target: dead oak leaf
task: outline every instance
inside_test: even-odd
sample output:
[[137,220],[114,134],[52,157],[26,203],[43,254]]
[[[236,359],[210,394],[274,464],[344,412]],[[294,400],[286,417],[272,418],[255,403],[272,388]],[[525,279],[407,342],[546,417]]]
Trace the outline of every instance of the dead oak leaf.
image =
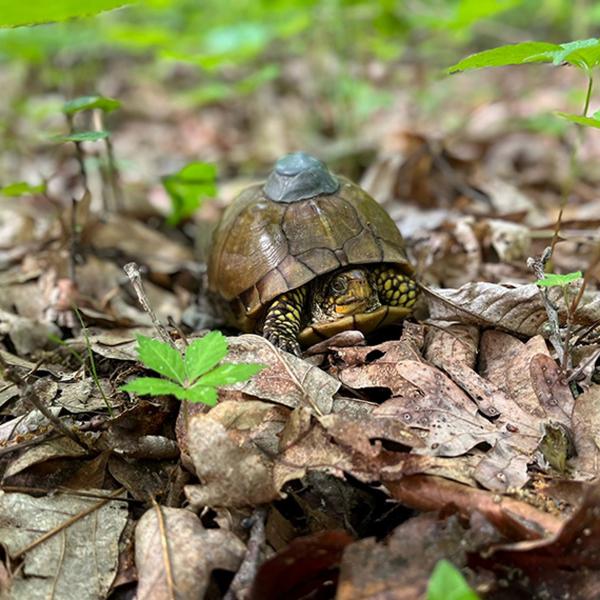
[[[148,599],[157,600],[174,598],[172,591],[176,590],[176,599],[181,600],[203,598],[209,583],[211,573],[215,569],[230,571],[236,571],[243,558],[246,548],[242,541],[230,531],[219,529],[205,529],[196,515],[189,510],[156,506],[148,510],[141,518],[136,527],[135,536],[135,560],[138,573],[138,584],[136,597],[141,600]],[[164,552],[164,543],[168,544],[168,552]]]
[[[467,283],[458,289],[429,289],[425,290],[432,321],[456,321],[461,323],[496,328],[513,333],[532,337],[544,333],[543,327],[548,319],[541,299],[538,286],[534,284],[515,286],[504,285],[485,282]],[[591,325],[600,319],[600,294],[588,292],[584,296],[575,318],[578,325]],[[559,314],[564,318],[566,312],[561,290],[553,287],[550,291],[550,298],[559,308]]]
[[279,490],[274,484],[272,461],[263,453],[251,445],[241,447],[228,432],[224,426],[207,415],[198,414],[192,417],[189,424],[188,441],[188,451],[201,484],[185,486],[186,496],[193,507],[213,506],[222,507],[240,507],[267,503],[279,497]]
[[227,362],[262,363],[267,367],[246,382],[220,388],[220,400],[239,399],[239,393],[258,399],[272,402],[292,408],[303,406],[310,407],[315,414],[327,414],[332,411],[334,395],[340,387],[339,381],[318,368],[297,357],[277,350],[270,342],[258,335],[247,334],[228,338],[229,348]]

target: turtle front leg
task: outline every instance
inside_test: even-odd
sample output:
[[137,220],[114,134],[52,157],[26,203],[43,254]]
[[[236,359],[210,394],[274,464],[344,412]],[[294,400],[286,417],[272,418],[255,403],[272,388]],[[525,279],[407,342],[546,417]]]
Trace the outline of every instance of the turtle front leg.
[[392,265],[384,264],[373,268],[373,272],[380,303],[383,305],[409,308],[413,306],[416,301],[419,291],[419,289],[415,281],[406,275],[399,269]]
[[278,296],[272,303],[267,311],[263,327],[262,335],[277,347],[300,357],[301,351],[298,339],[307,296],[307,285],[296,289]]

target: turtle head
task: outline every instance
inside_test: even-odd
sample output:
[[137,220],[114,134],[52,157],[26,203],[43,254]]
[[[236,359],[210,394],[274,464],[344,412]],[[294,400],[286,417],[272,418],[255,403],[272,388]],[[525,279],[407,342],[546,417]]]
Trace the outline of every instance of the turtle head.
[[313,156],[303,152],[295,152],[284,156],[278,160],[268,177],[263,189],[266,196],[270,199],[277,202],[291,203],[321,195],[336,193],[340,186],[338,179],[331,173],[323,162]]
[[324,288],[322,292],[322,304],[321,309],[325,313],[327,320],[335,320],[346,316],[370,312],[380,307],[377,291],[366,269],[352,268],[334,274],[324,282]]

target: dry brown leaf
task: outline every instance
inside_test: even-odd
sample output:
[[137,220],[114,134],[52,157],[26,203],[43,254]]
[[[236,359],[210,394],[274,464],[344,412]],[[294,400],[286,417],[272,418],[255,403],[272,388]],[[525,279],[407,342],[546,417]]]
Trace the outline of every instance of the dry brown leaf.
[[374,416],[401,419],[406,425],[421,431],[426,445],[414,451],[420,454],[429,454],[439,456],[456,456],[466,452],[483,442],[493,444],[505,434],[478,413],[477,405],[469,399],[466,394],[438,369],[427,364],[406,360],[395,364],[394,375],[410,383],[414,390],[408,395],[395,393],[393,398],[386,401],[372,412]]
[[587,391],[576,398],[572,418],[572,425],[577,455],[572,461],[577,478],[592,479],[596,478],[600,472],[600,385],[592,385]]
[[441,368],[448,361],[455,363],[460,363],[471,369],[475,368],[478,353],[479,331],[476,327],[449,323],[443,327],[430,327],[427,332],[425,358]]
[[[311,365],[305,361],[289,354],[280,352],[262,336],[247,334],[242,336],[228,338],[229,346],[228,362],[237,362],[260,363],[268,366],[247,382],[224,387],[219,390],[221,400],[239,399],[239,393],[262,400],[266,400],[292,408],[303,406],[311,408],[315,414],[327,414],[331,412],[333,404],[333,396],[341,386],[338,381],[317,367]],[[235,393],[231,397],[231,389]]]
[[427,475],[416,475],[406,477],[398,481],[383,480],[394,498],[406,505],[421,511],[435,511],[451,507],[463,516],[467,518],[476,511],[481,513],[500,531],[510,539],[539,539],[558,532],[562,524],[562,519],[537,508],[526,502],[506,496],[501,496],[493,492],[477,489],[444,479]]
[[[443,558],[450,558],[459,567],[467,564],[467,552],[475,547],[475,536],[466,531],[455,516],[443,522],[431,513],[414,517],[396,528],[385,541],[378,541],[374,538],[363,539],[347,546],[343,554],[336,600],[368,599],[373,600],[412,600],[425,597],[429,578],[437,561]],[[486,539],[489,543],[500,538],[494,531],[488,533],[480,530],[477,537]]]
[[354,418],[339,414],[331,414],[320,418],[319,422],[338,443],[359,453],[368,458],[375,458],[381,452],[381,444],[372,444],[370,440],[385,440],[392,441],[410,448],[419,448],[424,446],[423,440],[404,423],[394,418],[374,417],[363,419]]
[[224,507],[229,506],[235,507],[250,506],[269,502],[279,497],[279,488],[274,483],[272,462],[264,453],[252,446],[240,446],[221,423],[217,422],[208,415],[195,415],[189,420],[188,449],[201,485],[189,485],[185,487],[186,496],[193,507],[216,506]]
[[211,574],[214,569],[236,571],[245,553],[246,548],[242,541],[229,531],[218,529],[205,529],[196,515],[188,510],[156,506],[145,513],[137,524],[135,534],[135,560],[138,573],[138,584],[136,596],[139,600],[180,600],[204,598]]
[[[531,284],[514,287],[484,282],[466,284],[458,289],[429,289],[425,290],[432,321],[456,321],[462,323],[495,328],[529,337],[545,333],[544,326],[548,318],[542,303],[538,286]],[[591,325],[600,320],[600,294],[591,292],[585,294],[581,304],[577,311],[575,320],[578,325]],[[564,318],[564,300],[560,289],[552,288],[549,293],[552,301],[558,305],[560,315]]]

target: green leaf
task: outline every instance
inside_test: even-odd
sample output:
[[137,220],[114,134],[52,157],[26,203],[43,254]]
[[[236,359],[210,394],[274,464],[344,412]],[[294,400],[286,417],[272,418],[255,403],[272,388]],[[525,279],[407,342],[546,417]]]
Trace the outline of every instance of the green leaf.
[[46,191],[46,182],[36,185],[32,185],[26,182],[16,182],[0,188],[0,194],[5,196],[12,197],[27,195],[33,195],[43,193]]
[[141,377],[135,379],[120,387],[121,390],[142,395],[160,396],[163,395],[172,395],[180,399],[185,399],[185,389],[175,382],[164,379],[151,377]]
[[461,573],[453,564],[446,560],[440,560],[436,565],[429,580],[427,592],[427,600],[479,600],[479,597],[469,586]]
[[470,56],[460,61],[448,69],[449,73],[470,70],[479,68],[526,64],[537,62],[549,62],[559,66],[565,62],[589,72],[600,63],[600,40],[592,38],[563,43],[558,45],[544,42],[525,42],[497,47]]
[[600,120],[596,112],[593,117],[584,117],[580,115],[572,114],[561,112],[555,112],[554,114],[559,117],[571,122],[577,123],[577,124],[589,127],[600,128]]
[[139,358],[145,366],[178,383],[183,385],[185,378],[185,368],[183,359],[180,353],[174,348],[167,343],[138,334],[137,339],[138,344],[137,349]]
[[225,363],[217,367],[199,379],[194,385],[192,389],[198,386],[212,386],[216,387],[245,381],[263,369],[266,365],[249,363],[247,364],[241,364]]
[[544,278],[536,281],[537,285],[544,287],[565,286],[582,278],[582,271],[565,274],[545,274]]
[[119,108],[121,105],[120,101],[111,98],[95,95],[89,96],[82,96],[66,102],[63,107],[63,112],[68,115],[71,115],[81,111],[95,109],[100,109],[105,112],[110,112]]
[[12,27],[66,20],[75,17],[89,16],[106,10],[110,10],[129,3],[129,0],[87,0],[83,2],[79,0],[53,0],[25,2],[21,0],[3,0],[0,4],[0,27]]
[[199,207],[203,198],[216,195],[216,165],[199,162],[193,162],[182,168],[179,172],[163,177],[162,181],[165,189],[171,198],[172,206],[172,211],[167,221],[170,225],[175,225],[195,212]]
[[559,45],[543,42],[535,42],[532,41],[502,46],[468,56],[449,68],[447,72],[452,73],[481,68],[524,64],[532,62],[548,62],[547,53],[555,52],[559,52],[563,49]]
[[106,138],[110,135],[108,131],[101,130],[99,131],[95,131],[75,132],[70,134],[53,136],[51,140],[56,143],[75,142],[98,141]]
[[552,54],[552,61],[554,65],[559,65],[565,62],[588,71],[597,66],[600,58],[600,40],[594,38],[581,40],[560,44],[562,50]]
[[212,331],[203,337],[194,340],[186,350],[185,357],[185,365],[187,380],[192,382],[216,366],[227,354],[228,346],[226,337],[220,331]]
[[217,402],[218,396],[216,389],[212,387],[195,387],[194,387],[183,390],[183,394],[182,399],[196,403],[203,403],[211,406],[215,406]]

